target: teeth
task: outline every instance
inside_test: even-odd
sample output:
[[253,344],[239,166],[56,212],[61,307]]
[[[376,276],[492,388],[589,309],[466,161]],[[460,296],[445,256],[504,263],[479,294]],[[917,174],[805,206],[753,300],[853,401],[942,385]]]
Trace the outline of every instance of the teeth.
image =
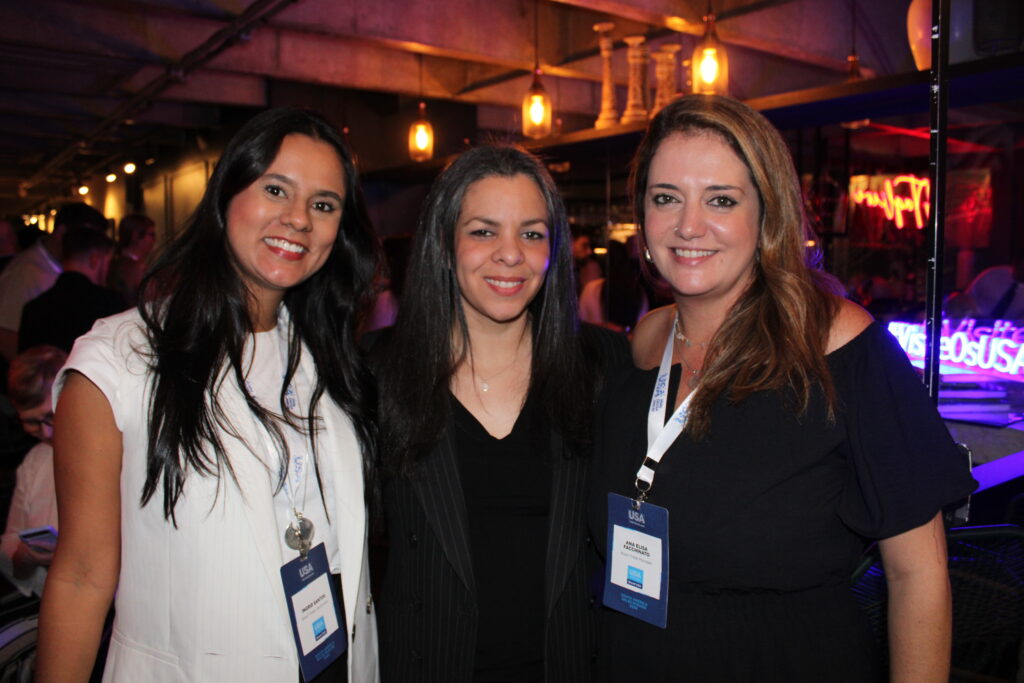
[[711,255],[715,253],[713,250],[680,249],[679,249],[678,248],[673,250],[676,256],[684,258],[699,258]]
[[494,286],[501,288],[505,288],[510,289],[519,286],[523,281],[505,281],[497,280],[489,278],[484,278],[486,282]]
[[271,246],[295,253],[303,253],[308,250],[303,246],[286,240],[269,237],[264,239],[265,243]]

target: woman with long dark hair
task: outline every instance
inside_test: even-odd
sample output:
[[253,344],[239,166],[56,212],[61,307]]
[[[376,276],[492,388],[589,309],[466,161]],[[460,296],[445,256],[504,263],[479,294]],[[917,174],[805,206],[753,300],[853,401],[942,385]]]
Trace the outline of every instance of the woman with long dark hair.
[[565,210],[551,177],[537,159],[515,147],[489,146],[466,151],[440,175],[428,196],[417,233],[396,326],[380,350],[381,449],[384,466],[383,505],[389,542],[380,613],[382,679],[386,681],[589,681],[593,654],[593,611],[588,590],[589,546],[583,521],[593,400],[609,363],[629,363],[624,337],[596,328],[581,329],[577,321],[570,242]]
[[39,657],[39,680],[85,680],[92,665],[105,615],[116,590],[116,612],[104,681],[297,681],[327,667],[322,680],[368,681],[376,678],[375,624],[368,593],[363,475],[375,445],[374,390],[352,339],[375,269],[375,245],[352,156],[335,128],[314,114],[284,107],[254,116],[229,142],[192,220],[156,261],[142,285],[156,296],[152,304],[101,321],[77,343],[58,381],[55,445],[61,535],[42,606]]
[[730,97],[693,95],[674,100],[653,119],[633,162],[632,191],[649,267],[670,286],[675,304],[655,310],[636,327],[633,354],[640,368],[608,384],[591,507],[594,533],[607,532],[606,639],[618,645],[602,669],[610,681],[879,681],[883,674],[870,630],[848,586],[867,539],[878,539],[888,582],[892,681],[945,681],[949,665],[950,603],[941,507],[967,495],[976,486],[912,367],[894,339],[860,307],[843,299],[836,281],[817,267],[797,179],[785,141],[761,115]]

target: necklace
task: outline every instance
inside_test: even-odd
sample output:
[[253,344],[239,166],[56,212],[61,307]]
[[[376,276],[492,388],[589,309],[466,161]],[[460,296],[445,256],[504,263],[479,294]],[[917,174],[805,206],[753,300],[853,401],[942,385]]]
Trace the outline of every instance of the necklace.
[[707,345],[707,342],[695,342],[686,336],[680,329],[678,315],[674,321],[674,337],[678,340],[687,348],[691,347],[696,343],[699,348],[706,349]]
[[474,366],[472,371],[474,376],[478,378],[481,391],[488,392],[490,388],[490,382],[494,380],[506,372],[514,366],[518,359],[518,352],[517,355],[512,361],[512,362],[496,373],[492,374],[489,378],[485,378],[477,374]]
[[[694,390],[699,382],[699,375],[702,368],[695,368],[685,359],[685,348],[689,348],[693,346],[694,342],[685,336],[680,330],[678,317],[675,318],[674,325],[674,339],[680,344],[679,351],[679,357],[685,368],[691,374],[687,379],[687,385],[691,391]],[[706,348],[707,342],[696,342],[697,346],[702,349]]]

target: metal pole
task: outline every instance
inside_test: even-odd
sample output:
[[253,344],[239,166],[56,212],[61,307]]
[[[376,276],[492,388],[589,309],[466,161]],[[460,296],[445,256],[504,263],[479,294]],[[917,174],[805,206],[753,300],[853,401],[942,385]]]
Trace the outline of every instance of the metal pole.
[[929,254],[927,277],[926,312],[926,346],[924,364],[924,381],[930,397],[937,404],[940,383],[939,358],[942,324],[942,288],[947,158],[946,151],[948,104],[948,63],[950,7],[950,0],[932,0],[932,54],[930,74],[930,162],[931,202]]

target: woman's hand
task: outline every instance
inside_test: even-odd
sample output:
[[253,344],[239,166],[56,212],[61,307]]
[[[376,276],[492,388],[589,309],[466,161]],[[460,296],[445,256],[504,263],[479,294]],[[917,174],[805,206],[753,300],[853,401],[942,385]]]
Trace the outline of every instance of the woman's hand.
[[71,371],[66,380],[55,416],[54,469],[60,524],[60,539],[46,581],[40,615],[36,681],[84,682],[88,680],[100,641],[103,624],[117,584],[120,564],[120,476],[122,452],[122,436],[116,425],[111,408],[104,394],[85,376]]
[[941,515],[937,514],[933,519],[921,526],[879,542],[888,587],[889,603],[888,613],[890,657],[890,682],[895,683],[947,682],[950,668],[952,603],[948,572],[945,535]]

